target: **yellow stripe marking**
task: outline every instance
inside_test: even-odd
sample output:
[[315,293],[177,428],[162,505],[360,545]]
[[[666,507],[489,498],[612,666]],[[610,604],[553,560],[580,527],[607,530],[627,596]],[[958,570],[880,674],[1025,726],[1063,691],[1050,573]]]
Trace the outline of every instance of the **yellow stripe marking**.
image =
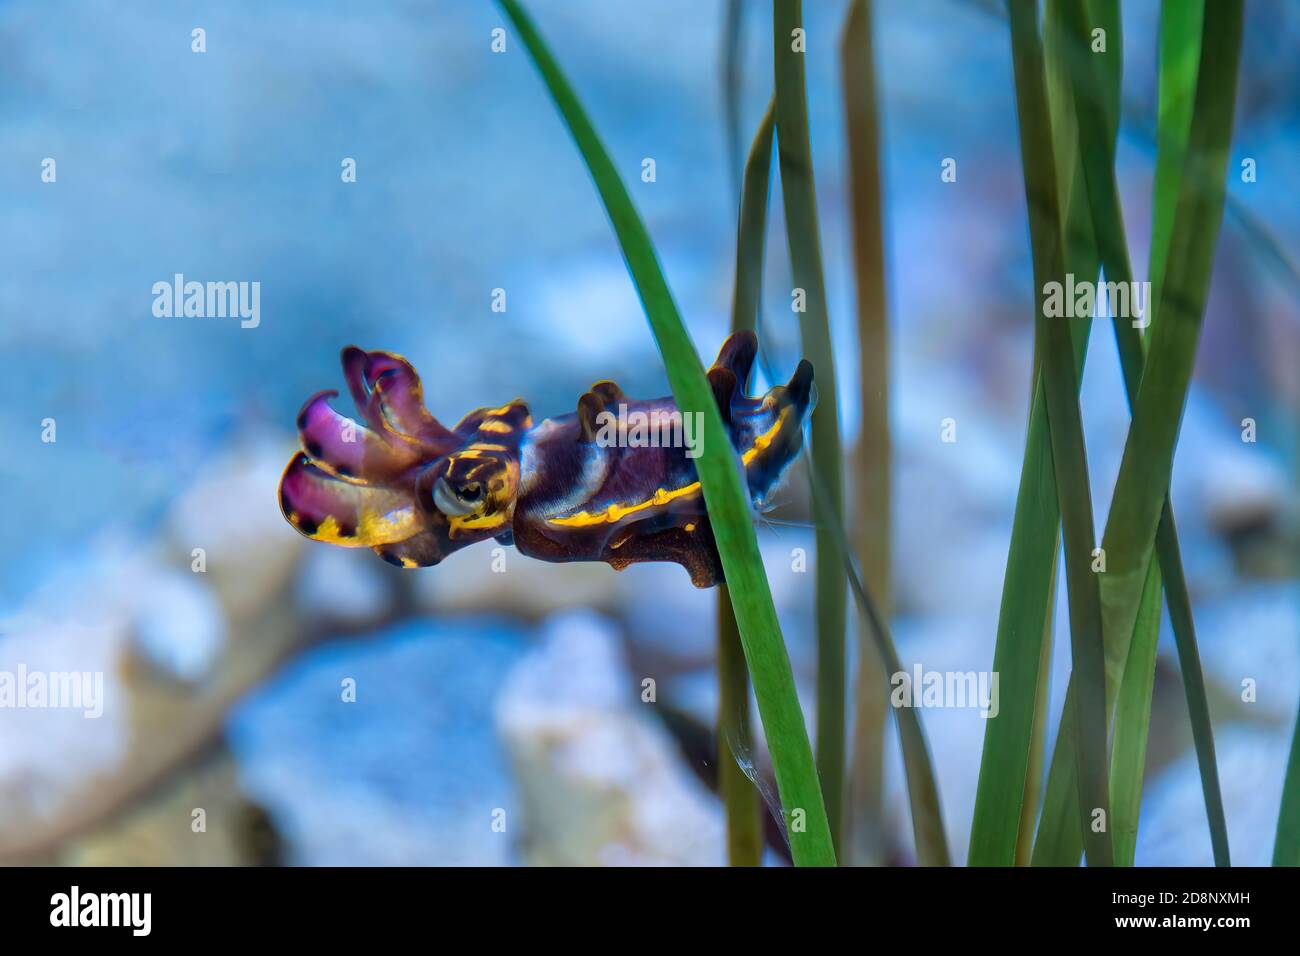
[[[386,514],[370,511],[363,511],[354,536],[345,537],[340,534],[341,528],[340,522],[333,516],[327,516],[318,525],[314,533],[309,536],[313,539],[345,547],[367,547],[398,542],[412,536],[418,530],[414,526],[414,512],[410,507]],[[300,517],[295,513],[294,520]]]
[[549,519],[549,523],[558,526],[581,527],[604,523],[614,523],[630,514],[656,506],[667,504],[676,499],[696,492],[701,488],[698,481],[671,492],[659,488],[650,499],[636,504],[626,505],[612,504],[603,511],[595,514],[583,511],[565,517]]
[[756,437],[754,444],[742,456],[742,463],[747,466],[751,463],[765,450],[770,446],[784,424],[789,408],[781,412],[775,424],[766,432]]
[[[647,500],[633,504],[611,504],[602,511],[595,513],[581,511],[568,516],[548,519],[549,524],[565,527],[584,527],[606,523],[612,524],[631,514],[650,508],[668,504],[679,498],[693,494],[700,490],[701,484],[697,481],[673,491],[660,488]],[[773,443],[794,406],[789,406],[781,412],[775,424],[766,432],[756,437],[752,446],[742,454],[742,463],[747,467]]]
[[491,458],[495,460],[498,456],[487,453],[498,452],[507,452],[511,450],[504,445],[489,443],[477,443],[454,453],[450,457],[454,459],[476,459]]
[[483,531],[501,527],[510,515],[506,512],[498,512],[491,515],[474,514],[463,516],[454,516],[449,518],[449,527],[448,536],[454,538],[463,532]]

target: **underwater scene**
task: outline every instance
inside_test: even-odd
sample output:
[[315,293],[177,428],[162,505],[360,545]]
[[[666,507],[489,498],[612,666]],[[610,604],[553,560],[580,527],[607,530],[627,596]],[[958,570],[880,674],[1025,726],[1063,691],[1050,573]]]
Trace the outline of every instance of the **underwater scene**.
[[0,528],[0,864],[54,866],[1300,866],[1300,6],[1283,0],[532,0],[304,4],[7,0],[0,2],[0,338],[7,364],[0,415],[8,519]]

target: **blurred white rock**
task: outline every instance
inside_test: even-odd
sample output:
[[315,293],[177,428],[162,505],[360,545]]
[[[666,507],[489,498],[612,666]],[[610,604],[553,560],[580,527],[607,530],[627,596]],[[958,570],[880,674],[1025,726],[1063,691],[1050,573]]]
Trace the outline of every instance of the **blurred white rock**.
[[[227,738],[238,762],[243,789],[267,809],[285,841],[286,859],[294,865],[505,865],[511,863],[517,801],[507,759],[493,724],[493,703],[508,671],[526,652],[528,633],[498,618],[465,616],[413,618],[358,641],[342,640],[309,651],[235,707],[226,724]],[[508,812],[506,833],[493,828],[495,809]],[[355,700],[340,693],[345,678],[355,682]]]
[[1284,513],[1291,492],[1287,476],[1281,465],[1266,454],[1251,453],[1249,444],[1236,447],[1229,445],[1206,472],[1200,491],[1203,497],[1205,512],[1210,523],[1221,532],[1230,532],[1242,527],[1271,520]]
[[[714,654],[715,590],[694,588],[685,569],[675,564],[659,562],[635,564],[619,572],[600,562],[548,563],[521,555],[513,548],[492,542],[456,551],[433,569],[413,574],[419,605],[442,612],[488,610],[535,619],[566,611],[589,610],[625,620],[640,644],[695,666]],[[760,527],[759,540],[775,604],[783,619],[802,621],[811,614],[814,580],[815,552],[811,530],[771,525]],[[792,655],[811,666],[812,643],[802,640],[806,627],[791,627]],[[801,571],[794,569],[793,549],[803,549]]]
[[[1291,725],[1289,721],[1270,728],[1216,728],[1215,748],[1232,864],[1236,866],[1266,866],[1270,864],[1290,742]],[[1142,806],[1135,860],[1139,866],[1210,866],[1214,863],[1195,753],[1189,750],[1153,781],[1148,781]]]
[[[0,669],[9,673],[79,674],[83,683],[81,707],[7,706],[0,712],[0,802],[6,809],[0,820],[0,844],[14,842],[34,821],[47,819],[59,813],[66,801],[87,779],[109,772],[124,757],[128,745],[130,717],[117,662],[129,634],[128,620],[110,609],[96,624],[87,624],[43,611],[29,610],[0,624]],[[93,708],[87,707],[86,690],[98,699]]]
[[277,498],[278,480],[293,451],[286,440],[251,435],[214,463],[199,481],[174,502],[168,518],[167,536],[169,544],[192,569],[200,568],[232,618],[253,614],[285,586],[306,541],[282,517]]
[[[1272,584],[1239,585],[1231,597],[1202,604],[1194,608],[1194,619],[1203,669],[1209,681],[1217,683],[1236,696],[1246,716],[1257,710],[1259,722],[1286,721],[1295,718],[1296,690],[1300,685],[1300,594],[1292,582]],[[1250,681],[1254,700],[1240,700],[1247,688],[1243,681]]]
[[[619,573],[617,609],[639,644],[691,667],[713,660],[716,650],[716,590],[694,588],[684,568],[668,563],[653,562],[633,565]],[[810,671],[815,664],[815,649],[810,628],[815,584],[815,549],[812,530],[797,527],[768,525],[759,527],[758,539],[773,601],[784,628],[783,633],[796,671]]]
[[722,865],[724,821],[719,804],[683,765],[672,739],[645,709],[640,681],[630,673],[622,657],[618,639],[607,622],[592,613],[573,613],[551,618],[543,628],[541,643],[515,666],[502,689],[496,709],[498,727],[510,755],[523,804],[523,856],[528,863],[542,865]]
[[[167,522],[172,547],[107,526],[69,557],[27,598],[19,612],[0,627],[0,662],[33,671],[90,673],[102,682],[102,714],[91,720],[76,709],[6,709],[0,724],[0,800],[8,809],[0,823],[0,845],[14,843],[28,820],[55,817],[91,795],[99,782],[118,772],[131,753],[150,748],[148,735],[133,740],[134,733],[172,734],[187,717],[185,696],[168,696],[165,681],[202,682],[225,651],[236,615],[252,614],[280,592],[300,552],[300,538],[280,517],[274,491],[287,453],[276,442],[251,442],[217,463],[212,473],[174,503]],[[142,728],[142,688],[165,691]],[[150,665],[146,672],[125,665],[142,661]],[[191,556],[192,547],[203,547],[202,561]]]
[[131,582],[126,591],[132,614],[132,637],[134,649],[161,673],[174,680],[196,683],[203,679],[225,647],[228,633],[224,612],[212,591],[198,574],[168,568],[147,568]]
[[1290,496],[1285,471],[1264,435],[1255,443],[1242,442],[1241,428],[1235,425],[1214,399],[1197,384],[1192,383],[1175,456],[1170,491],[1176,514],[1184,567],[1194,599],[1233,593],[1239,582],[1237,564],[1228,538],[1234,533],[1268,524],[1287,515]]
[[638,643],[670,658],[689,663],[709,660],[715,652],[716,630],[716,590],[695,588],[684,568],[676,564],[649,562],[631,565],[619,573],[618,587],[621,598],[620,612]]
[[[1018,481],[1018,459],[1024,438],[994,420],[981,395],[970,395],[960,403],[950,397],[946,402],[918,391],[916,404],[899,407],[895,441],[893,563],[894,608],[900,613],[926,612],[948,616],[957,611],[984,612],[998,605],[1008,549],[1010,523]],[[954,419],[954,441],[944,442],[941,423],[946,418]]]
[[[918,710],[939,789],[941,811],[952,860],[963,861],[966,857],[984,735],[992,718],[981,717],[982,703],[968,699],[965,706],[921,706]],[[946,617],[903,618],[895,622],[894,635],[902,665],[910,675],[918,665],[925,672],[975,674],[977,679],[991,668],[991,636],[972,625],[968,617],[957,615]],[[908,859],[914,855],[908,797],[896,722],[892,713],[885,726],[885,756],[886,828]],[[998,685],[998,705],[1005,689]]]
[[453,553],[432,569],[414,573],[417,600],[422,607],[442,612],[490,610],[535,618],[570,609],[583,608],[610,611],[616,607],[621,595],[618,573],[606,565],[593,563],[548,563],[521,555],[515,548],[492,541],[478,544]]
[[368,549],[349,549],[322,546],[307,549],[295,582],[295,601],[305,615],[332,617],[344,622],[360,622],[380,616],[384,611],[391,592],[384,577],[386,566]]

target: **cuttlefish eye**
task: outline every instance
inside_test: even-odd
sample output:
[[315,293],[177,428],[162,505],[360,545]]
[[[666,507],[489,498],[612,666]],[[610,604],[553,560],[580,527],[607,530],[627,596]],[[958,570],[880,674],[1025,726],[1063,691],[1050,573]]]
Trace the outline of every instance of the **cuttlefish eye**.
[[473,446],[448,456],[445,462],[436,463],[423,474],[420,480],[419,500],[427,510],[437,512],[451,520],[451,528],[457,534],[480,533],[497,533],[512,520],[519,471],[517,463],[507,456],[492,453],[500,447],[493,442],[491,449]]
[[434,483],[432,498],[435,507],[444,514],[450,516],[464,516],[474,513],[482,502],[483,496],[482,486],[477,482],[461,487],[454,487],[445,477],[441,477]]

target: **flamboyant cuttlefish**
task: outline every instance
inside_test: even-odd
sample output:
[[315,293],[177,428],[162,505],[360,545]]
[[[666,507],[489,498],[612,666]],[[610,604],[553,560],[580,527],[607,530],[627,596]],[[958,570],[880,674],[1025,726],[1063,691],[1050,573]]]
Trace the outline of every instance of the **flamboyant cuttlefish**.
[[[348,347],[341,353],[344,375],[364,424],[338,414],[328,402],[337,392],[320,392],[307,401],[297,419],[303,450],[292,458],[281,480],[279,494],[283,515],[304,536],[338,545],[371,548],[385,561],[404,568],[429,567],[464,546],[493,537],[527,555],[547,561],[603,561],[618,569],[639,561],[668,561],[683,564],[696,587],[709,587],[722,581],[722,570],[693,459],[697,453],[681,441],[629,440],[629,420],[675,426],[680,436],[681,416],[672,398],[630,400],[612,381],[599,382],[580,398],[576,412],[534,424],[523,400],[473,411],[448,430],[425,408],[419,376],[406,360],[392,353]],[[772,387],[760,400],[744,393],[758,346],[752,332],[738,332],[726,340],[707,376],[755,502],[761,502],[799,451],[812,388],[812,365],[802,360],[788,384]]]

